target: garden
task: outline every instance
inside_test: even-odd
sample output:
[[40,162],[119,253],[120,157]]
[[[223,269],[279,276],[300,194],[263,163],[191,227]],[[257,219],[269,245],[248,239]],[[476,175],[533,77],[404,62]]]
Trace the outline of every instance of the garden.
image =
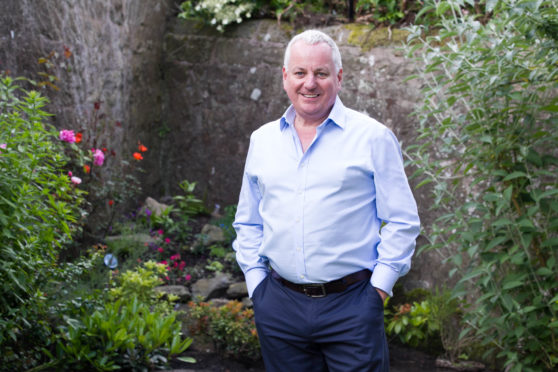
[[[422,102],[415,107],[416,141],[403,146],[408,173],[419,191],[428,193],[433,223],[423,226],[424,243],[418,246],[417,255],[435,252],[448,267],[448,283],[406,291],[400,287],[385,305],[385,328],[391,345],[417,350],[436,359],[438,367],[460,370],[547,371],[558,369],[558,75],[558,5],[551,0],[434,0],[414,1],[380,0],[337,1],[313,0],[194,0],[182,2],[174,16],[195,21],[226,35],[231,25],[267,17],[294,29],[355,22],[370,28],[403,29],[408,36],[398,52],[415,63],[416,71],[409,79],[420,82]],[[12,76],[9,71],[0,71],[0,370],[34,371],[115,370],[142,371],[193,367],[205,357],[198,350],[208,349],[225,365],[262,369],[252,309],[232,248],[235,205],[210,206],[194,180],[181,180],[172,196],[154,195],[155,201],[142,191],[143,162],[156,155],[146,138],[133,138],[133,146],[111,147],[111,139],[123,137],[126,124],[114,119],[102,98],[86,104],[86,114],[80,126],[55,126],[48,101],[63,88],[60,79],[67,69],[74,50],[67,47],[37,60],[41,72],[33,76]]]

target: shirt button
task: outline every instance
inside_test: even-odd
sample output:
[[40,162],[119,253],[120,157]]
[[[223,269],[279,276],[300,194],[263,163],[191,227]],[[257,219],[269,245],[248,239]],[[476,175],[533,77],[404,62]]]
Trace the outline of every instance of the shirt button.
[[300,275],[300,278],[303,279],[304,279],[304,275]]

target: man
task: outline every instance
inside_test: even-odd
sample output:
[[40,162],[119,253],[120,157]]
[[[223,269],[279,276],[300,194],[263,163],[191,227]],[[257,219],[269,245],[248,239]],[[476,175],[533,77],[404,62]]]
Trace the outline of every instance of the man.
[[419,229],[417,208],[405,175],[398,141],[389,129],[365,115],[344,107],[337,95],[342,83],[341,57],[335,42],[321,31],[309,30],[294,37],[287,46],[283,69],[283,86],[292,104],[280,119],[263,126],[252,133],[234,227],[238,236],[233,244],[239,264],[245,275],[248,291],[254,305],[256,323],[266,371],[389,371],[389,360],[383,321],[383,304],[397,279],[408,272]]

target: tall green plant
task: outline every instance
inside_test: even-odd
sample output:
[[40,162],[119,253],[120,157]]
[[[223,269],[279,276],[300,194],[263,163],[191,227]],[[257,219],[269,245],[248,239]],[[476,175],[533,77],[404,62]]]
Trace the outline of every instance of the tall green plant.
[[73,186],[64,169],[66,162],[57,134],[46,122],[48,114],[42,110],[47,100],[35,91],[25,91],[20,88],[16,79],[1,76],[0,81],[0,347],[0,364],[7,368],[19,369],[31,366],[36,360],[36,347],[47,342],[51,334],[49,326],[43,319],[46,312],[44,289],[55,273],[64,276],[63,269],[56,264],[58,253],[71,239],[72,233],[79,229],[80,208],[83,193]]
[[555,369],[558,364],[558,219],[558,116],[558,12],[556,2],[545,0],[487,0],[484,5],[493,18],[482,24],[463,10],[464,4],[474,5],[472,1],[455,0],[443,1],[430,1],[439,19],[436,32],[427,34],[420,26],[410,28],[409,55],[419,56],[421,66],[418,76],[424,83],[424,103],[418,110],[420,143],[408,149],[411,162],[418,170],[414,175],[423,179],[420,185],[429,184],[434,210],[439,218],[425,232],[430,241],[422,250],[437,250],[455,267],[450,273],[458,276],[459,281],[454,296],[465,296],[475,289],[474,305],[466,315],[467,327],[462,336],[470,332],[480,336],[488,354],[500,359],[512,371],[538,371]]

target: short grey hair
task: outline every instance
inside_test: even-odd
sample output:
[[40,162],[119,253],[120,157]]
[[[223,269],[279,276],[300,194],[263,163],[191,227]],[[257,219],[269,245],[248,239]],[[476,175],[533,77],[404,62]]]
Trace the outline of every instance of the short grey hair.
[[332,53],[332,60],[337,74],[342,68],[341,55],[338,48],[336,44],[331,37],[324,33],[320,31],[316,30],[307,30],[293,37],[288,44],[285,52],[284,61],[284,65],[285,70],[288,70],[288,64],[290,56],[290,52],[293,44],[299,41],[303,41],[309,45],[313,45],[324,42],[330,46]]

